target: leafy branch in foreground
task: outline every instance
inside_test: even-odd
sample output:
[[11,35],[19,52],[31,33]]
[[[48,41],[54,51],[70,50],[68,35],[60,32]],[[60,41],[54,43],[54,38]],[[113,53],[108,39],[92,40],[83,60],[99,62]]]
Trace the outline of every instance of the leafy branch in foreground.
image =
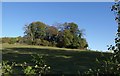
[[88,71],[84,73],[86,74],[91,74],[97,76],[95,75],[99,75],[103,74],[101,75],[108,74],[116,74],[114,75],[119,74],[120,76],[120,67],[118,62],[114,62],[111,58],[113,58],[111,57],[109,58],[108,58],[104,60],[100,61],[102,60],[98,60],[96,57],[97,66],[96,67],[98,68],[93,68],[88,70]]
[[40,74],[47,74],[45,73],[49,72],[50,68],[50,66],[46,65],[44,59],[43,61],[43,56],[39,55],[41,54],[35,54],[37,55],[32,55],[33,57],[33,63],[34,61],[36,65],[35,66],[36,72]]
[[13,67],[15,64],[15,62],[12,62],[11,66],[8,61],[2,61],[2,74],[13,74]]
[[14,74],[16,70],[15,71],[14,67],[21,66],[22,68],[23,74],[27,75],[27,76],[32,75],[36,76],[34,75],[44,75],[50,72],[50,66],[46,65],[44,59],[42,58],[44,57],[39,54],[36,54],[31,56],[34,58],[32,58],[33,64],[31,65],[25,62],[23,63],[25,64],[17,64],[14,62],[10,63],[9,61],[2,61],[2,74],[3,76],[6,75],[13,75]]
[[113,52],[112,56],[110,56],[107,60],[99,61],[97,58],[96,62],[98,62],[99,67],[98,67],[94,69],[88,69],[90,70],[84,73],[89,74],[97,75],[104,74],[113,74],[117,75],[115,74],[120,75],[120,1],[116,1],[114,5],[112,7],[111,11],[115,11],[114,12],[116,16],[115,20],[116,20],[118,24],[118,28],[116,36],[117,36],[115,39],[115,44],[117,45],[114,46],[110,45],[108,49],[108,50],[112,50]]
[[[46,65],[44,59],[43,61],[43,57],[39,54],[35,54],[37,55],[32,55],[33,59],[32,60],[34,63],[34,65],[30,66],[21,66],[23,67],[23,71],[25,75],[30,75],[31,74],[35,75],[38,74],[36,75],[47,74],[50,70],[50,66]],[[24,63],[25,65],[27,64],[25,63]]]

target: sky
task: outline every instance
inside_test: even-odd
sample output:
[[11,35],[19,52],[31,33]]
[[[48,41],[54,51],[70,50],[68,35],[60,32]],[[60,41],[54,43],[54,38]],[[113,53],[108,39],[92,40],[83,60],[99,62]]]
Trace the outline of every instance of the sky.
[[84,36],[86,39],[89,45],[89,48],[93,50],[106,51],[107,49],[107,45],[114,45],[115,33],[116,35],[117,28],[117,24],[114,19],[115,17],[114,13],[112,12],[111,11],[111,6],[115,3],[111,2],[3,2],[2,5],[2,37],[11,37],[22,36],[24,35],[24,31],[23,26],[24,28],[25,24],[29,24],[32,22],[36,21],[40,21],[45,23],[49,25],[52,25],[56,23],[73,22],[74,22],[79,25],[79,29],[85,29],[84,34],[85,34]]
[[0,38],[2,35],[2,3],[0,1]]
[[0,0],[3,2],[29,2],[27,1],[32,2],[114,2],[114,0]]

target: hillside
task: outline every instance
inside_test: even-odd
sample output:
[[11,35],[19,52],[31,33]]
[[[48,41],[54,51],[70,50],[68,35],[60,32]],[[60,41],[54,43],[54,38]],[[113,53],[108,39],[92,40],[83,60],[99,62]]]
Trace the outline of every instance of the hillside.
[[[32,61],[31,55],[35,54],[39,54],[43,56],[46,62],[46,64],[50,66],[51,67],[50,74],[78,74],[78,72],[82,73],[86,71],[90,68],[93,67],[93,68],[98,66],[95,61],[96,59],[97,58],[101,60],[104,60],[105,58],[106,56],[106,58],[112,54],[108,53],[105,53],[101,54],[101,52],[89,51],[74,49],[75,50],[62,48],[47,47],[37,46],[23,45],[13,44],[15,45],[11,44],[13,45],[7,44],[3,44],[2,55],[2,60],[5,61],[15,62],[19,64],[24,64],[22,63],[26,62],[30,64],[31,64],[31,59]],[[22,73],[21,68],[20,66],[16,66],[15,69],[16,69],[16,73],[18,74]]]

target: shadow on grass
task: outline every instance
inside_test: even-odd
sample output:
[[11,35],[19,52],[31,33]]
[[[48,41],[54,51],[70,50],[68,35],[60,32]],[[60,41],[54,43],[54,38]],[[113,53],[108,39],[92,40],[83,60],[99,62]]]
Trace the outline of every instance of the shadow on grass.
[[[39,54],[43,55],[43,57],[45,60],[47,65],[51,66],[51,73],[55,73],[59,74],[57,73],[70,74],[77,74],[78,71],[82,73],[83,72],[87,70],[92,67],[96,67],[97,66],[95,61],[97,57],[98,58],[102,60],[103,59],[105,58],[101,55],[101,53],[100,52],[84,51],[70,51],[60,50],[52,49],[54,50],[50,49],[34,48],[6,48],[8,49],[4,49],[3,52],[2,59],[6,61],[7,60],[11,62],[22,63],[26,62],[30,64],[32,59],[31,55],[35,54]],[[104,53],[105,57],[107,57],[111,54],[109,53]]]

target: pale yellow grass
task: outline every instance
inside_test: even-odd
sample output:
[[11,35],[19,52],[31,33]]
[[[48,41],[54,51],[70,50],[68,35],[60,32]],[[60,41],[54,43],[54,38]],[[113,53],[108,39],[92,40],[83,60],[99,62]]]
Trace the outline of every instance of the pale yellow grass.
[[67,51],[83,51],[85,50],[75,49],[62,48],[54,47],[46,46],[42,46],[32,45],[20,44],[8,44],[4,43],[6,44],[2,44],[2,49],[7,48],[18,48],[16,47],[23,48],[35,48],[48,49],[60,50]]

